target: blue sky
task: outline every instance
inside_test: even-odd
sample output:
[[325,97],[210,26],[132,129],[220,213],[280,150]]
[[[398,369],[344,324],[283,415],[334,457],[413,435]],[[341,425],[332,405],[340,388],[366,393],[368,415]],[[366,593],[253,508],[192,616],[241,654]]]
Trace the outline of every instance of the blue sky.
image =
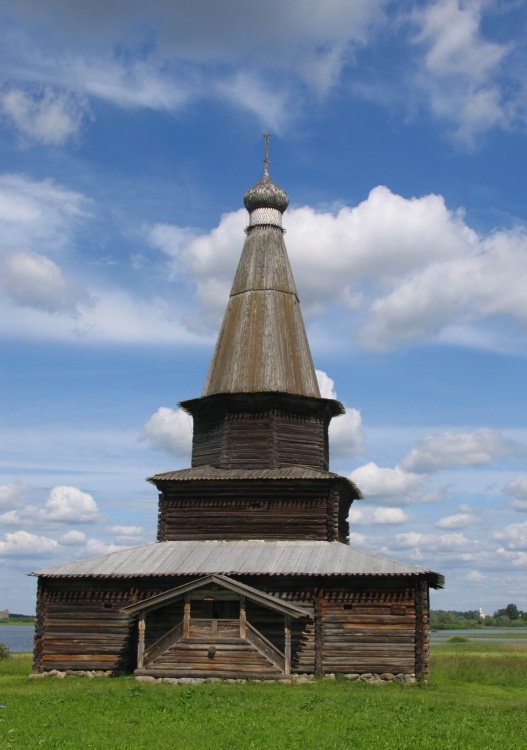
[[32,613],[36,581],[25,572],[155,539],[157,493],[144,477],[188,465],[191,425],[176,403],[200,395],[244,236],[243,193],[262,176],[263,130],[270,129],[270,176],[289,194],[290,206],[284,217],[287,244],[323,394],[336,394],[348,410],[331,428],[331,468],[355,480],[367,498],[351,510],[351,543],[445,573],[448,588],[432,597],[432,607],[493,610],[512,601],[527,610],[527,249],[525,183],[527,115],[527,10],[523,2],[508,0],[393,2],[387,0],[271,1],[262,6],[237,0],[179,2],[22,0],[0,3],[1,32],[0,139],[0,237],[1,441],[0,514],[1,608]]

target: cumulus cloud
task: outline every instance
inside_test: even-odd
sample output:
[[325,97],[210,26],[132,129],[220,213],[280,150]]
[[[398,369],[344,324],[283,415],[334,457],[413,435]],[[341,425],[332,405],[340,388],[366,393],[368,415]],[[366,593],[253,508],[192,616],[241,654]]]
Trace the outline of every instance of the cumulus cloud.
[[470,144],[476,135],[493,127],[507,125],[507,109],[504,104],[498,76],[504,61],[511,50],[511,46],[486,40],[481,31],[481,19],[485,4],[479,0],[464,4],[456,0],[437,0],[413,11],[412,19],[419,29],[413,41],[424,48],[424,57],[414,80],[428,96],[432,112],[454,124],[456,136]]
[[[361,326],[358,335],[363,347],[384,350],[433,339],[458,343],[461,335],[465,336],[464,344],[494,348],[506,345],[510,332],[499,340],[483,336],[477,326],[503,315],[516,319],[523,331],[527,326],[527,304],[524,292],[527,281],[524,258],[527,251],[527,233],[519,228],[479,237],[465,222],[463,212],[449,210],[441,196],[432,195],[407,199],[381,186],[373,189],[366,200],[354,207],[343,207],[334,214],[309,207],[293,208],[286,213],[287,245],[305,317],[319,316],[335,306],[340,307],[339,315],[353,315],[354,326]],[[241,249],[245,212],[239,211],[223,216],[218,226],[208,233],[192,238],[185,246],[184,231],[174,227],[172,242],[166,224],[151,233],[151,241],[170,255],[173,266],[196,286],[195,298],[203,308],[203,320],[210,326],[212,320],[217,325],[225,307],[234,271]]]
[[89,538],[86,542],[82,551],[86,556],[95,556],[109,554],[124,549],[127,545],[108,544],[96,538]]
[[400,508],[385,507],[381,508],[376,508],[373,515],[374,522],[378,524],[400,524],[405,523],[408,519],[407,514]]
[[337,395],[334,386],[334,380],[329,377],[326,372],[319,370],[315,370],[315,372],[320,391],[321,397],[329,399],[337,399]]
[[55,262],[43,255],[34,252],[24,251],[9,255],[6,259],[3,268],[2,285],[7,296],[18,305],[43,310],[48,313],[63,313],[75,317],[79,315],[79,306],[92,304],[89,295],[77,283],[65,281],[61,270]]
[[527,521],[521,523],[508,525],[493,535],[495,539],[503,543],[503,546],[508,550],[514,551],[521,550],[527,550]]
[[180,458],[190,458],[192,439],[192,419],[187,413],[180,409],[174,410],[167,407],[160,407],[145,425],[140,439],[147,441],[149,448],[167,453]]
[[515,480],[508,483],[503,490],[504,494],[514,497],[511,503],[511,507],[516,510],[522,512],[527,511],[527,474],[518,476]]
[[408,520],[408,516],[401,508],[391,507],[364,508],[356,508],[352,506],[349,513],[348,520],[350,527],[357,525],[391,525],[404,523]]
[[379,504],[396,506],[416,501],[418,491],[427,480],[425,475],[408,472],[398,467],[393,469],[380,467],[375,462],[370,462],[352,471],[349,477],[359,487],[366,498],[370,498]]
[[362,418],[359,410],[347,406],[345,414],[335,418],[331,421],[329,429],[329,437],[330,451],[332,458],[345,459],[355,455],[363,453],[365,449],[364,436],[362,428]]
[[400,465],[404,470],[416,472],[431,472],[455,466],[482,466],[496,459],[517,454],[522,449],[517,444],[494,430],[487,428],[481,428],[472,432],[447,432],[424,439],[401,460]]
[[13,86],[0,94],[0,112],[11,121],[20,134],[34,141],[49,145],[59,145],[76,136],[87,117],[89,112],[86,100],[72,93],[55,91],[48,87],[30,90],[26,90]]
[[60,543],[67,546],[69,545],[76,546],[83,545],[86,540],[86,535],[82,532],[75,530],[71,530],[63,534],[60,538]]
[[27,487],[21,483],[12,483],[0,486],[0,509],[9,511],[23,507],[26,501]]
[[40,514],[43,520],[64,522],[89,523],[100,519],[101,515],[95,501],[91,495],[82,491],[76,487],[66,486],[57,486],[51,490],[50,495],[43,508]]
[[460,529],[469,527],[479,523],[478,517],[469,513],[459,513],[444,517],[435,522],[435,526],[445,529]]
[[363,546],[366,542],[366,537],[359,533],[353,532],[349,532],[349,541],[350,545],[355,546],[359,546],[359,547]]
[[395,535],[390,544],[395,550],[406,550],[405,554],[416,560],[430,559],[431,554],[439,560],[465,563],[472,561],[477,557],[481,544],[476,540],[470,539],[460,532],[445,533],[436,535],[417,531],[412,531]]
[[0,556],[7,556],[31,558],[40,557],[47,557],[55,555],[60,547],[57,541],[43,536],[35,535],[21,530],[13,533],[7,533],[5,536],[5,541],[0,541]]
[[146,532],[143,527],[135,526],[113,526],[110,530],[115,536],[115,542],[122,544],[140,544],[144,539]]

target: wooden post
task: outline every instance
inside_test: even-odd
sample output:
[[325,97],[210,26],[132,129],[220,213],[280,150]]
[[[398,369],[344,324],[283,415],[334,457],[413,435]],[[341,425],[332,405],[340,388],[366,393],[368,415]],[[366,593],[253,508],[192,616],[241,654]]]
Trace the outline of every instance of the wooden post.
[[428,599],[429,593],[427,580],[420,580],[415,587],[415,673],[417,680],[423,679],[429,671],[429,618]]
[[138,627],[138,637],[137,660],[137,669],[143,669],[144,667],[145,634],[146,625],[145,620],[145,613],[146,612],[142,611],[139,616]]
[[247,630],[246,625],[246,602],[245,597],[241,597],[240,600],[240,638],[245,639]]
[[191,606],[190,595],[188,592],[185,596],[184,608],[183,627],[183,638],[188,638],[190,630],[190,618]]
[[284,672],[287,676],[291,674],[291,619],[290,615],[285,615],[285,639],[284,655],[285,657]]

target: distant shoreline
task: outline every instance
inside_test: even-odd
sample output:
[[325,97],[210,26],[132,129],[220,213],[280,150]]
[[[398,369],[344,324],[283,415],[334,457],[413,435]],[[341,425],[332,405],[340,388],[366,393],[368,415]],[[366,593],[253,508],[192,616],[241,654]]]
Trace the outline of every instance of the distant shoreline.
[[4,618],[0,619],[0,625],[7,625],[11,626],[22,625],[34,625],[36,617],[29,617],[11,618]]

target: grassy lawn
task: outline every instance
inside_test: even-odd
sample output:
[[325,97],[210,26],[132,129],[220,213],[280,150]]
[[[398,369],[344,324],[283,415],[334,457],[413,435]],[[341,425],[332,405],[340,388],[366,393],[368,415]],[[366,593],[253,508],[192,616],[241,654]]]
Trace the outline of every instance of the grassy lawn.
[[0,664],[0,725],[0,748],[84,749],[181,748],[284,750],[291,748],[337,748],[461,750],[524,750],[527,746],[527,644],[511,643],[468,642],[444,644],[433,648],[432,674],[427,685],[388,684],[384,686],[322,680],[305,686],[270,683],[225,684],[182,686],[140,684],[128,677],[91,679],[75,677],[29,681],[30,658],[19,655]]

